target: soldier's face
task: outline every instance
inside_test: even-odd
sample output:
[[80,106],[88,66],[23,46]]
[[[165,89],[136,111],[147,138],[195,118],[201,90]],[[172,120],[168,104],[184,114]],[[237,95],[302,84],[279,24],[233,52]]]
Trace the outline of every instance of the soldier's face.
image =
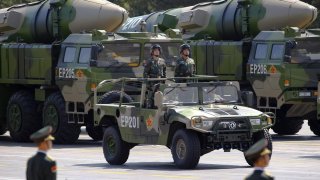
[[50,140],[48,141],[46,141],[48,150],[52,149],[52,141]]
[[182,51],[182,55],[185,57],[189,57],[190,53],[189,49],[185,49]]
[[154,49],[153,52],[153,56],[158,57],[160,56],[160,53],[159,49]]

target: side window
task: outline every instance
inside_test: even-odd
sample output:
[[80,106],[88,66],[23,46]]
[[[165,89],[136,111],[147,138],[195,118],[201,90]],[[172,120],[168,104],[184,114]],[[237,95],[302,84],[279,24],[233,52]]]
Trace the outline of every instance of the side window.
[[91,55],[91,48],[81,48],[80,50],[79,63],[83,64],[87,64],[89,62]]
[[141,45],[138,43],[121,43],[119,44],[104,44],[104,48],[103,49],[98,55],[97,66],[100,67],[114,67],[127,66],[134,67],[139,66],[140,56],[140,51]]
[[63,62],[68,63],[74,62],[76,55],[76,48],[74,47],[66,47],[64,58]]
[[282,44],[274,44],[272,45],[271,60],[279,60],[283,58],[284,48],[285,46]]
[[256,60],[263,60],[267,58],[268,46],[269,45],[265,44],[259,43],[261,44],[257,44],[256,48],[255,57]]

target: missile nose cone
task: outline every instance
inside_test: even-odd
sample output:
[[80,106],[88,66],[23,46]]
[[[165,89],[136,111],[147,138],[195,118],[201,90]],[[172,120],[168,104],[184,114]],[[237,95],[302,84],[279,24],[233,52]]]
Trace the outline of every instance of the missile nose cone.
[[261,0],[261,4],[264,10],[259,12],[263,12],[263,18],[260,19],[258,23],[258,28],[261,30],[268,30],[279,29],[283,28],[287,26],[293,27],[306,28],[316,19],[317,15],[317,9],[309,4],[302,2],[298,0]]
[[128,17],[128,12],[123,8],[117,5],[105,0],[74,0],[72,5],[75,10],[74,20],[69,24],[70,31],[75,33],[80,32],[85,30],[89,30],[96,29],[110,31],[108,32],[114,31],[121,26],[123,22],[125,22]]
[[295,23],[298,24],[298,27],[303,28],[305,28],[309,26],[317,17],[317,9],[314,7],[310,5],[300,1],[295,1],[297,2],[293,3],[291,7],[290,6],[289,17],[293,20],[295,20]]
[[105,26],[105,28],[104,29],[108,31],[114,31],[120,27],[126,21],[128,17],[128,12],[123,8],[110,2],[108,2],[108,3],[102,6],[100,11],[99,18],[98,22],[101,23],[101,26]]

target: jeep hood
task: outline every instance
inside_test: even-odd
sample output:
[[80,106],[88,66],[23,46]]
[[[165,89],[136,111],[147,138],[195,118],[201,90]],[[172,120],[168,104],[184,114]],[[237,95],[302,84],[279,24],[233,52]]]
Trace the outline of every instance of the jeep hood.
[[237,105],[205,105],[201,106],[177,106],[170,109],[172,111],[173,111],[178,114],[184,116],[189,119],[194,116],[204,116],[208,118],[221,117],[235,117],[239,116],[244,117],[244,116],[249,117],[256,117],[264,113],[260,112],[262,111],[255,110],[255,109]]

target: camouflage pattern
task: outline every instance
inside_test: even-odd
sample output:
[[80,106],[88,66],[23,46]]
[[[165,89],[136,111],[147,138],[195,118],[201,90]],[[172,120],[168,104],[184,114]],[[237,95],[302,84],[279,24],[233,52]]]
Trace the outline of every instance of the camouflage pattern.
[[158,12],[147,15],[129,18],[122,26],[119,31],[122,32],[137,32],[141,31],[141,22],[146,21],[146,31],[153,32],[153,25],[158,25],[159,29],[163,32],[170,28],[173,29],[175,28],[180,29],[183,34],[183,39],[203,39],[226,40],[239,40],[245,37],[249,36],[253,37],[261,31],[280,29],[288,26],[293,27],[306,28],[317,18],[317,9],[314,7],[298,0],[288,0],[284,1],[280,0],[221,0],[202,3],[192,6],[167,10],[162,12]]
[[165,60],[162,58],[160,58],[156,59],[151,57],[145,62],[143,76],[144,74],[144,78],[165,78],[166,76],[166,67]]
[[[254,109],[234,104],[217,102],[206,103],[204,100],[204,87],[207,89],[229,87],[235,90],[233,95],[238,101],[232,103],[237,103],[242,102],[238,96],[239,84],[235,82],[191,82],[191,80],[199,80],[202,78],[196,77],[191,78],[181,78],[190,81],[189,83],[173,83],[174,78],[162,78],[159,80],[166,80],[166,84],[160,84],[158,90],[155,94],[162,94],[160,98],[155,96],[154,106],[148,109],[144,106],[147,88],[147,84],[151,81],[157,81],[160,79],[146,79],[126,78],[104,81],[99,84],[95,91],[94,121],[96,126],[102,126],[106,128],[115,124],[119,131],[123,140],[130,143],[143,144],[154,144],[170,146],[172,137],[176,128],[188,129],[199,133],[205,137],[204,143],[208,146],[201,148],[209,148],[209,151],[222,148],[227,151],[232,148],[237,149],[242,151],[247,150],[252,143],[252,134],[272,126],[275,120],[270,118],[270,116]],[[142,82],[140,96],[135,96],[134,101],[130,103],[112,103],[97,103],[99,98],[100,91],[104,91],[105,87],[112,86],[117,83],[121,83],[124,87],[118,92],[125,93],[126,89],[124,85],[130,82]],[[182,100],[193,96],[197,97],[192,104]],[[172,91],[175,88],[182,89],[185,94]],[[196,90],[192,94],[188,94],[189,90]],[[237,143],[239,146],[232,146]],[[179,123],[180,127],[176,127]]]
[[0,41],[5,41],[9,42],[13,41],[33,43],[48,43],[52,42],[57,38],[58,34],[62,40],[72,33],[78,33],[94,29],[105,30],[110,32],[114,31],[121,26],[128,16],[126,10],[106,0],[95,0],[91,1],[85,0],[46,0],[25,4],[17,5],[0,10]]
[[181,56],[177,61],[176,63],[175,72],[175,77],[191,77],[195,75],[196,71],[195,63],[193,59],[188,57],[187,59],[183,59]]

